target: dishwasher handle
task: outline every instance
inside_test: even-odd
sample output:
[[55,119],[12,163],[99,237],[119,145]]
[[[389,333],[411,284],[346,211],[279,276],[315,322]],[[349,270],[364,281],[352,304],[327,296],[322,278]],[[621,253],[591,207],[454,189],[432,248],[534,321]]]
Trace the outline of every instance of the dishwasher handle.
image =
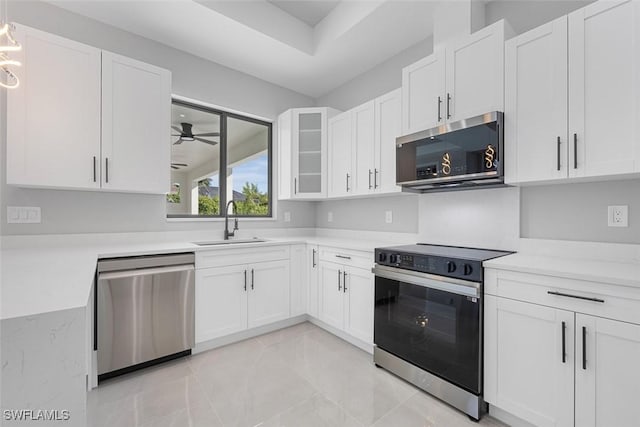
[[187,271],[194,271],[194,264],[183,264],[185,265],[180,265],[164,267],[149,268],[121,271],[98,273],[98,280],[108,280],[125,278],[169,273]]

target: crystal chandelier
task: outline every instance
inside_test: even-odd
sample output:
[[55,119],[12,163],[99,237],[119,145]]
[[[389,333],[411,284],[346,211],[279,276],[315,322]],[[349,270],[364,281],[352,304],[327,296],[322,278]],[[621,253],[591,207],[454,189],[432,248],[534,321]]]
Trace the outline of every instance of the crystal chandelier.
[[12,31],[15,29],[13,25],[9,23],[0,24],[0,73],[5,75],[0,80],[0,87],[11,89],[19,86],[20,81],[17,75],[10,68],[22,65],[19,61],[13,60],[9,57],[9,53],[21,50],[21,45],[13,38]]

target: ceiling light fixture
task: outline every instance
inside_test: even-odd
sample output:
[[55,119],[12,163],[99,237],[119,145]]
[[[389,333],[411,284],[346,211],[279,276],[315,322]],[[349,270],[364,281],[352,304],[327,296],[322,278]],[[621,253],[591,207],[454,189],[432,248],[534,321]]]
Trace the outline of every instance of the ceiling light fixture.
[[12,32],[16,28],[12,25],[14,24],[7,23],[0,25],[0,71],[5,74],[4,79],[0,79],[0,86],[9,89],[17,88],[20,83],[18,76],[12,71],[10,67],[22,66],[19,61],[13,60],[9,57],[8,52],[16,52],[21,50],[21,46],[13,37]]

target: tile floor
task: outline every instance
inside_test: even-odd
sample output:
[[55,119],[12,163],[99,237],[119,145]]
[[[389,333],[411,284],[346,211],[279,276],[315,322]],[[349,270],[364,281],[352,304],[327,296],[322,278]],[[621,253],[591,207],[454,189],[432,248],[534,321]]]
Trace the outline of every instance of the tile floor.
[[468,417],[383,370],[375,367],[369,354],[309,323],[302,324],[104,382],[88,396],[88,423],[90,427],[172,426],[176,427],[259,426],[267,427],[284,426],[299,427],[332,426],[387,426],[400,427],[423,426],[503,426],[496,420],[486,416],[478,423],[471,422]]

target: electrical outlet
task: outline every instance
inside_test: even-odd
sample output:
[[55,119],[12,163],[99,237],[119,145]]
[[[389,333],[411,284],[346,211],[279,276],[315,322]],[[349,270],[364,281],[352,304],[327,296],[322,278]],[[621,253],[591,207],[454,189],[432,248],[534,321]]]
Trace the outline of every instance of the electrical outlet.
[[608,227],[628,227],[628,205],[620,205],[618,206],[608,206]]
[[391,211],[385,211],[385,221],[387,224],[391,224],[393,221],[393,212]]
[[284,222],[290,222],[291,220],[291,213],[287,211],[288,212],[284,212]]
[[41,207],[21,207],[7,206],[7,223],[41,223]]
[[327,221],[329,222],[333,222],[333,212],[328,212]]

